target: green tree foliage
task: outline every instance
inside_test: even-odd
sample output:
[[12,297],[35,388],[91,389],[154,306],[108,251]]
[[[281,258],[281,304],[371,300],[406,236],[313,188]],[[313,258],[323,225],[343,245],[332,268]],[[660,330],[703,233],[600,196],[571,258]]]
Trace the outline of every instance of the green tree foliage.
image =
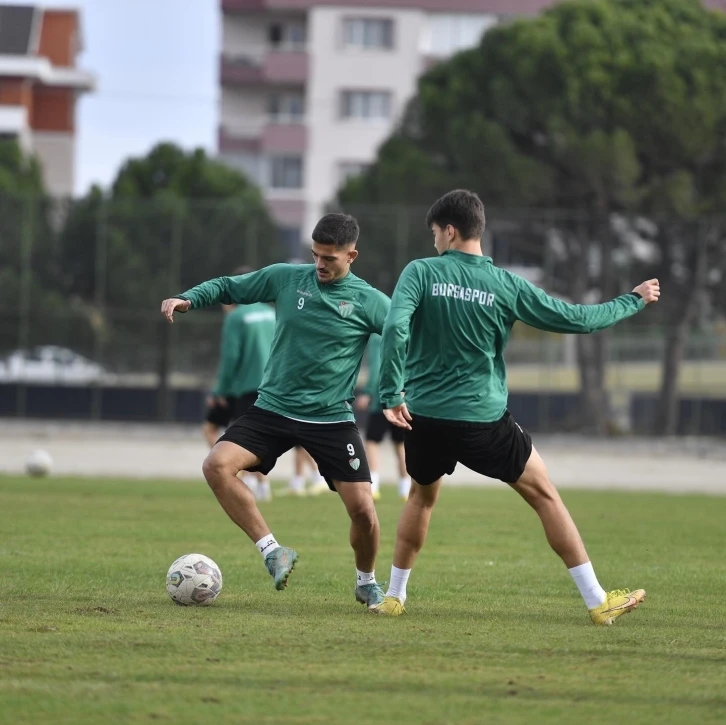
[[[422,79],[398,129],[381,147],[377,162],[361,177],[350,181],[339,193],[338,203],[354,212],[375,204],[423,204],[456,186],[477,190],[498,219],[511,218],[503,209],[566,209],[568,214],[552,215],[527,246],[526,262],[550,269],[552,289],[576,301],[612,296],[635,281],[630,275],[640,266],[626,237],[615,232],[610,223],[613,213],[657,219],[724,213],[726,196],[726,15],[706,10],[698,0],[577,0],[561,3],[536,18],[512,22],[487,32],[478,46],[432,68]],[[687,327],[692,319],[677,296],[668,302],[668,280],[683,289],[683,264],[688,271],[684,282],[692,289],[703,284],[699,271],[712,267],[718,260],[698,261],[699,248],[692,234],[676,238],[668,232],[669,224],[660,222],[653,241],[660,252],[659,273],[666,295],[658,315]],[[601,430],[606,427],[604,386],[605,342],[597,339],[579,341],[585,417]],[[368,242],[381,255],[391,248],[391,230],[387,236],[377,229]],[[562,254],[551,259],[547,239],[553,232],[561,241]],[[514,220],[500,236],[516,236]],[[713,244],[712,254],[722,253],[723,245]],[[654,259],[641,266],[653,271]]]
[[35,342],[37,337],[47,336],[50,343],[50,324],[43,322],[39,309],[58,307],[62,302],[57,283],[60,266],[57,245],[57,233],[58,207],[47,195],[44,189],[40,165],[35,157],[26,155],[15,140],[2,140],[0,144],[0,308],[2,312],[0,324],[0,353],[6,353],[19,346],[24,347]]
[[[149,369],[156,354],[155,338],[159,333],[156,311],[160,300],[209,278],[229,274],[242,263],[258,266],[280,261],[276,230],[258,189],[241,174],[210,158],[201,149],[188,153],[169,143],[157,145],[146,157],[126,161],[108,192],[95,187],[71,209],[59,239],[67,264],[63,281],[67,294],[87,311],[88,320],[96,326],[96,333],[108,342],[105,357],[112,357],[116,368]],[[194,348],[203,356],[211,355],[216,343],[211,333],[207,342]],[[194,356],[184,358],[190,366],[194,364]]]

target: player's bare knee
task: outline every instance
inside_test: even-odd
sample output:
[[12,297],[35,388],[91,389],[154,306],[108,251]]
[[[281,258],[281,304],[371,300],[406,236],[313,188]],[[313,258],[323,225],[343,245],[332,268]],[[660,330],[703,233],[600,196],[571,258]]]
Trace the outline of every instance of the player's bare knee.
[[372,501],[364,500],[360,500],[348,506],[348,513],[351,521],[355,523],[358,528],[374,529],[377,519],[375,507]]
[[438,498],[438,487],[434,486],[424,486],[412,481],[411,483],[407,505],[417,506],[423,508],[433,508]]
[[533,476],[517,488],[521,496],[535,509],[548,505],[558,500],[559,496],[555,488],[546,473],[539,475]]
[[[212,450],[205,459],[202,465],[202,472],[210,487],[215,488],[222,484],[224,478],[229,471],[229,465],[218,453]],[[236,475],[234,472],[232,475]]]

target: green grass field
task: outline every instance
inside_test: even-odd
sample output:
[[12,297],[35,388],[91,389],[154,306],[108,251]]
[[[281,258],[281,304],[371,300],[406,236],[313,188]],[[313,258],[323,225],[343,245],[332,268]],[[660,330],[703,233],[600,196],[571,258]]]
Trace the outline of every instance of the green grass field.
[[[408,617],[385,619],[366,614],[352,596],[354,573],[344,510],[334,494],[315,499],[279,499],[263,507],[277,539],[300,550],[301,559],[286,592],[275,592],[257,551],[227,519],[203,483],[0,478],[0,549],[2,556],[0,611],[0,722],[12,724],[159,723],[417,723],[722,723],[726,721],[726,588],[723,565],[726,498],[566,491],[565,498],[582,530],[605,588],[643,586],[649,595],[645,605],[610,628],[593,627],[566,571],[547,547],[535,515],[510,490],[445,489],[434,518],[429,540],[409,585]],[[212,608],[193,609],[174,606],[164,589],[166,569],[177,556],[195,551],[214,558],[224,573],[224,591]],[[400,503],[388,488],[378,508],[383,530],[378,580],[387,578]]]

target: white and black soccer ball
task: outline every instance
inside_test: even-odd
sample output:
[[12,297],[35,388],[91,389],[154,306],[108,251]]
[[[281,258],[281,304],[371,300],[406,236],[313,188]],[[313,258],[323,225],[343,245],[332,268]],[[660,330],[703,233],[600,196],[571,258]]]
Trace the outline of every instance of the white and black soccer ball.
[[182,556],[174,561],[168,571],[166,579],[166,588],[172,600],[177,604],[184,606],[209,606],[216,600],[222,589],[222,572],[213,560],[201,554],[193,553]]
[[47,451],[40,449],[36,449],[26,458],[25,467],[26,472],[29,476],[40,477],[48,475],[51,471],[53,463],[52,457]]

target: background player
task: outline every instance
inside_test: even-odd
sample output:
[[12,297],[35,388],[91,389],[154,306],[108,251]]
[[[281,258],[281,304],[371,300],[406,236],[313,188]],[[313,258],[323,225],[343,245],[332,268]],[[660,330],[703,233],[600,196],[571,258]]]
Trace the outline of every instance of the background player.
[[[290,480],[286,493],[287,495],[296,496],[316,496],[329,491],[328,487],[323,476],[321,475],[315,462],[308,452],[299,446],[294,446],[293,475]],[[309,474],[309,484],[306,488],[306,480]]]
[[366,384],[356,401],[356,408],[369,413],[366,424],[366,451],[371,472],[372,490],[374,500],[380,499],[380,445],[386,434],[390,435],[395,452],[398,471],[398,494],[405,501],[408,497],[410,486],[410,478],[406,472],[403,429],[389,422],[384,415],[381,407],[379,391],[381,339],[381,335],[371,335],[367,350],[368,376]]

